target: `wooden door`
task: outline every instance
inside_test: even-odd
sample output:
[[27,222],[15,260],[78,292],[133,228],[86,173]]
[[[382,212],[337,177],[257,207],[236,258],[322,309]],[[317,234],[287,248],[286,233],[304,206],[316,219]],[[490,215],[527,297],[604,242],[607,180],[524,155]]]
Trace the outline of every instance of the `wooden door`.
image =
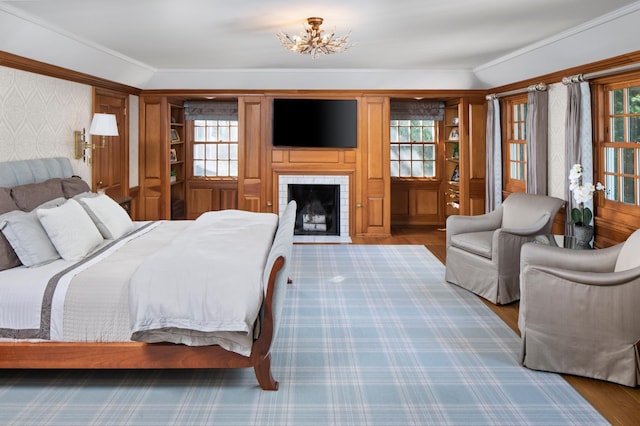
[[[97,88],[94,91],[94,113],[102,113],[115,114],[117,123],[119,136],[106,137],[106,146],[102,148],[96,148],[92,150],[92,187],[93,191],[104,190],[109,196],[129,196],[129,148],[128,133],[129,133],[127,116],[128,94]],[[90,136],[93,144],[100,146],[102,141],[100,136]]]

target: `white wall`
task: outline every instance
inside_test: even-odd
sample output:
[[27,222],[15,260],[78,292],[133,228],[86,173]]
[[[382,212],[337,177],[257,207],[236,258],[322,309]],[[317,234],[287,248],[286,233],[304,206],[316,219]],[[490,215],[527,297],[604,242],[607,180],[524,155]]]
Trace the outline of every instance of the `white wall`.
[[75,173],[91,184],[91,168],[81,160],[74,160],[74,130],[88,129],[91,121],[92,105],[92,90],[90,86],[5,67],[0,66],[0,161],[8,161],[52,157],[69,157]]

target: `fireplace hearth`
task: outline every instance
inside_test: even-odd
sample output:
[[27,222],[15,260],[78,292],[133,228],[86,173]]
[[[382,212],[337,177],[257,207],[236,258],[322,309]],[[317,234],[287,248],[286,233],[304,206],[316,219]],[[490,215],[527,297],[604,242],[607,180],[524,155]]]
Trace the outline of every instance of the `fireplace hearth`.
[[288,201],[295,200],[298,206],[297,211],[296,224],[294,230],[294,235],[339,235],[340,211],[340,185],[312,184],[288,184]]

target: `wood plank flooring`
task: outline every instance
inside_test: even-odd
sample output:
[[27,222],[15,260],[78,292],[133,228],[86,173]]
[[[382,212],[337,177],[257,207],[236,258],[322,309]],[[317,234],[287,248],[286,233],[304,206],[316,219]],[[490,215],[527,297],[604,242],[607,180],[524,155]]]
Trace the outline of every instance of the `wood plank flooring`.
[[[574,376],[564,375],[562,376],[613,425],[640,425],[640,388],[632,388],[603,381]],[[438,259],[444,263],[446,259],[445,234],[444,230],[435,226],[429,227],[404,227],[392,228],[392,237],[356,237],[352,238],[354,244],[414,244],[425,245]],[[494,305],[484,299],[479,298],[489,307],[516,333],[519,334],[517,325],[518,313],[518,302],[503,306]]]

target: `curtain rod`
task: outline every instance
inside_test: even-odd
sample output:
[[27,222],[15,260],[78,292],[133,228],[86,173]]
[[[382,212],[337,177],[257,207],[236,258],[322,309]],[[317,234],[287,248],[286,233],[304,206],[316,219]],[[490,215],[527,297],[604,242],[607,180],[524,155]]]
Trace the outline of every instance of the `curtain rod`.
[[602,77],[616,74],[621,73],[628,71],[632,71],[640,69],[640,63],[635,63],[628,65],[601,71],[583,74],[579,74],[563,78],[562,83],[566,85],[577,82],[582,82],[594,78]]
[[547,85],[543,83],[539,83],[534,85],[528,86],[527,88],[517,89],[501,93],[487,95],[486,98],[487,100],[491,100],[506,96],[528,92],[539,91],[547,91]]

